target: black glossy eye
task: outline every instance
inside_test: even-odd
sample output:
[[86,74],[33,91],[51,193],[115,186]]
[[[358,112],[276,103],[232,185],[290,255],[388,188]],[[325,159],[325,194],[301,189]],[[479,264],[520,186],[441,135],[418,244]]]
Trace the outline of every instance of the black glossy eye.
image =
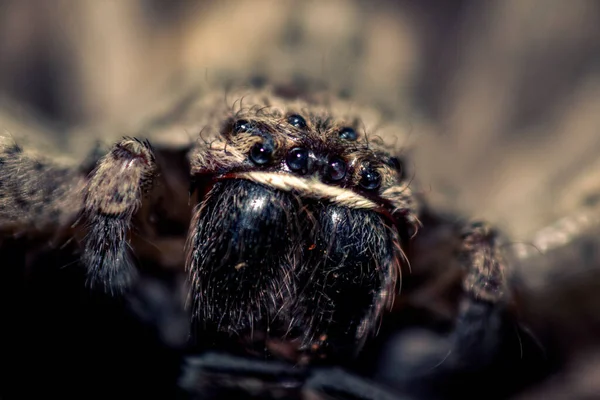
[[238,133],[245,132],[249,131],[252,127],[252,125],[249,121],[242,119],[241,120],[237,120],[233,125],[232,129],[233,133]]
[[395,157],[390,157],[388,161],[387,162],[388,165],[397,171],[402,171],[402,163],[399,158]]
[[370,167],[363,169],[361,179],[359,183],[362,188],[366,190],[374,190],[380,187],[381,181],[381,177],[380,173],[376,170]]
[[305,119],[301,116],[296,114],[292,115],[290,115],[287,119],[288,123],[297,128],[302,129],[306,128],[307,126]]
[[390,157],[387,162],[387,165],[394,169],[398,174],[399,175],[399,179],[404,180],[406,177],[406,171],[405,171],[403,163],[399,158],[395,157]]
[[273,151],[273,146],[269,141],[265,141],[261,143],[255,143],[250,151],[250,157],[251,161],[257,165],[264,165],[270,162]]
[[340,139],[354,141],[356,140],[358,136],[356,132],[353,128],[347,127],[340,129],[339,134]]
[[325,176],[327,180],[334,181],[338,181],[344,178],[346,173],[347,167],[345,161],[339,157],[332,157],[329,161],[326,168],[325,172]]
[[292,171],[297,172],[302,174],[306,174],[308,170],[308,165],[309,153],[307,149],[301,148],[293,148],[289,153],[286,159],[287,164]]

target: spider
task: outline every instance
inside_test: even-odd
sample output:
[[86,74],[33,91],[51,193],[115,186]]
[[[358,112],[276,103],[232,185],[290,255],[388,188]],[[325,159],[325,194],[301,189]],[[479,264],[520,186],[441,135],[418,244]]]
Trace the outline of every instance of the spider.
[[[116,324],[111,315],[123,315],[122,299],[135,299],[154,321],[176,295],[152,305],[160,290],[148,296],[145,274],[186,270],[190,334],[186,345],[176,346],[178,368],[147,372],[144,377],[174,376],[179,395],[202,398],[233,394],[260,397],[289,397],[434,398],[477,393],[468,382],[475,377],[495,383],[502,376],[505,385],[489,396],[503,396],[521,382],[524,337],[518,335],[507,250],[500,234],[486,223],[441,215],[430,209],[409,172],[401,150],[392,148],[392,137],[379,137],[372,111],[331,96],[274,85],[228,93],[203,91],[190,95],[131,135],[111,143],[112,137],[101,141],[86,159],[78,164],[45,155],[42,148],[21,147],[18,132],[3,136],[0,148],[0,225],[3,262],[22,268],[46,269],[59,264],[60,277],[44,275],[33,287],[39,301],[47,299],[53,285],[65,277],[86,283],[66,291],[63,300],[52,304],[44,326],[62,322],[74,327],[73,314],[84,319],[97,343],[119,336],[110,326],[123,328],[122,334],[143,342],[144,329],[126,331],[129,322]],[[397,335],[398,329],[422,325],[427,304],[411,302],[436,291],[438,313],[427,313],[428,333]],[[55,321],[55,307],[71,307],[75,298],[84,298],[81,309]],[[191,143],[179,145],[168,138],[182,131],[199,133]],[[97,365],[92,369],[106,384],[105,368]],[[151,351],[140,344],[139,355]],[[97,382],[86,373],[87,383]]]

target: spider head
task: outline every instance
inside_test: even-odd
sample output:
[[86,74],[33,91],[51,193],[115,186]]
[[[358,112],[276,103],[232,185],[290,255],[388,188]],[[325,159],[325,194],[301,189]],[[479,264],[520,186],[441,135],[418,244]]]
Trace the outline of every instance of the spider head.
[[375,327],[385,307],[391,304],[399,282],[402,253],[400,242],[414,220],[412,197],[401,175],[401,165],[375,141],[370,141],[358,118],[333,111],[329,104],[320,104],[268,97],[243,100],[248,106],[231,113],[219,127],[219,135],[215,140],[199,147],[191,157],[192,173],[202,184],[202,194],[190,228],[187,263],[192,287],[191,300],[196,338],[200,340],[209,332],[237,340],[244,348],[290,358],[296,361],[353,353],[358,350]]

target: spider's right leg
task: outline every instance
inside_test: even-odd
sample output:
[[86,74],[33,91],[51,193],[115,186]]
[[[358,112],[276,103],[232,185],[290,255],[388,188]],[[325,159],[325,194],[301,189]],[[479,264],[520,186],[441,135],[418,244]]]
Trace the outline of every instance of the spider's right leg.
[[0,136],[0,232],[5,236],[40,235],[73,235],[73,223],[80,215],[85,225],[86,235],[83,242],[82,262],[88,270],[89,283],[93,286],[98,285],[111,292],[125,290],[135,273],[128,251],[127,238],[131,219],[141,204],[144,193],[151,185],[156,167],[153,154],[148,143],[129,138],[124,139],[118,143],[99,161],[91,174],[86,178],[87,168],[66,164],[62,165],[56,160],[22,149],[10,136]]
[[128,250],[128,236],[132,218],[141,205],[145,193],[151,188],[156,169],[155,159],[149,143],[131,138],[125,138],[114,146],[98,163],[91,175],[84,190],[84,205],[83,216],[87,225],[87,233],[85,238],[82,260],[88,271],[88,278],[91,286],[100,286],[108,292],[122,292],[128,287],[135,275],[135,269]]
[[15,237],[59,234],[69,228],[82,208],[83,201],[82,190],[85,184],[85,176],[77,167],[51,159],[21,147],[9,136],[2,134],[0,138],[0,234],[4,237]]

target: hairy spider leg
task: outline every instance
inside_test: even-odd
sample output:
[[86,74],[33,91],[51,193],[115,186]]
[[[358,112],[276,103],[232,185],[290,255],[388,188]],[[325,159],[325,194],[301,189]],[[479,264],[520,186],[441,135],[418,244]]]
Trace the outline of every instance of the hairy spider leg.
[[85,176],[70,164],[53,161],[35,152],[23,150],[9,135],[0,135],[0,231],[14,236],[43,234],[48,232],[55,233],[68,229],[70,225],[82,208],[83,201],[79,194],[85,183]]
[[98,163],[91,175],[84,190],[84,205],[83,216],[88,228],[84,241],[82,261],[88,270],[88,282],[91,287],[99,286],[107,292],[120,293],[127,289],[137,275],[128,247],[128,236],[132,218],[140,207],[144,197],[152,186],[157,168],[154,155],[149,142],[131,138],[125,138],[114,146]]

